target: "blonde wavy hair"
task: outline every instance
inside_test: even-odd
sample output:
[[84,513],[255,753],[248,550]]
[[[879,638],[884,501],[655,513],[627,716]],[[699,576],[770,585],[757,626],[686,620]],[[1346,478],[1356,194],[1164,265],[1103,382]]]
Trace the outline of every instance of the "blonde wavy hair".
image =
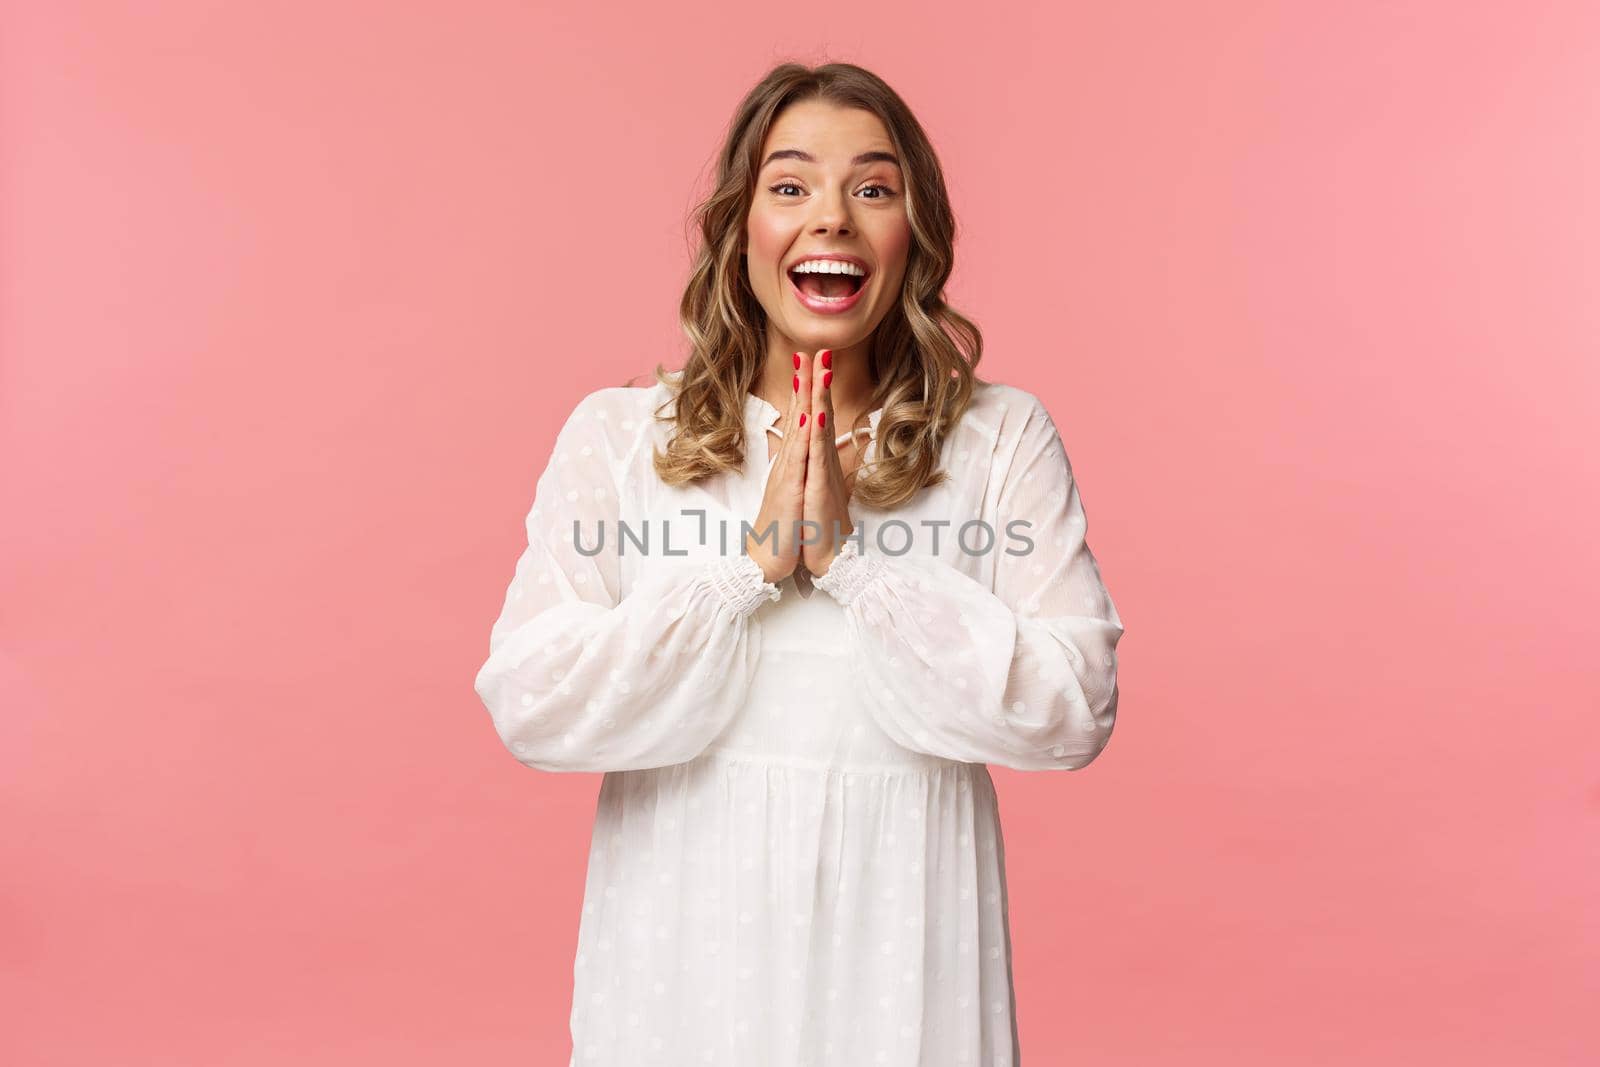
[[702,236],[678,312],[690,349],[682,372],[668,372],[658,363],[653,377],[673,390],[674,414],[654,417],[676,423],[665,452],[654,450],[654,469],[666,484],[679,485],[742,467],[745,460],[744,410],[765,358],[766,315],[750,285],[742,250],[764,142],[775,119],[791,104],[812,99],[870,111],[881,119],[901,160],[912,240],[900,299],[875,329],[870,347],[871,410],[881,407],[874,460],[855,473],[852,497],[868,506],[887,509],[948,478],[937,466],[941,442],[970,404],[983,345],[979,327],[945,303],[943,288],[953,270],[955,223],[940,165],[926,133],[901,98],[879,77],[855,64],[829,63],[812,68],[787,62],[771,70],[744,98],[732,119],[720,154],[715,189],[690,217]]

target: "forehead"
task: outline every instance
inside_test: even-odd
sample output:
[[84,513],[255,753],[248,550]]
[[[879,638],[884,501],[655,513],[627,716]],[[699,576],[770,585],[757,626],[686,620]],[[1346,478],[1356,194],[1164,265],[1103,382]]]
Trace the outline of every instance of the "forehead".
[[842,106],[825,101],[809,100],[790,105],[774,121],[761,148],[760,159],[764,160],[772,151],[790,148],[802,149],[817,157],[822,164],[836,163],[847,164],[850,158],[862,152],[872,150],[893,151],[893,146],[887,128],[877,115],[864,109]]

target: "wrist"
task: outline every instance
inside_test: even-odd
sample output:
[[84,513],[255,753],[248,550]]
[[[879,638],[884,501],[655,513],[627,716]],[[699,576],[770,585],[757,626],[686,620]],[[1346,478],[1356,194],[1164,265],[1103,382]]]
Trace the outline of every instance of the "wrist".
[[841,543],[825,575],[817,579],[814,584],[843,605],[847,605],[853,601],[881,575],[884,565],[882,560],[872,556],[863,556],[856,540],[852,539]]
[[781,581],[789,572],[782,570],[783,564],[764,548],[759,541],[752,544],[751,535],[747,534],[744,541],[742,555],[753,561],[760,570],[765,581],[775,584]]
[[741,554],[732,556],[721,556],[713,560],[708,569],[712,585],[730,610],[740,617],[749,617],[765,602],[779,599],[780,591],[776,584],[766,580],[758,563],[747,555]]
[[833,565],[838,558],[844,545],[855,543],[849,539],[855,531],[853,521],[842,527],[835,521],[831,547],[819,546],[815,558],[816,567],[808,565],[814,577],[821,577],[831,572]]

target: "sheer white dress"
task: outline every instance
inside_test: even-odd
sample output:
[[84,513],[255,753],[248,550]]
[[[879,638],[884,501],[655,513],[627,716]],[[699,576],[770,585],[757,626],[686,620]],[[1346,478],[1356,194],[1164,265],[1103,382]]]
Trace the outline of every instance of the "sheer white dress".
[[[650,459],[669,431],[651,415],[673,405],[667,385],[646,388],[605,387],[582,398],[561,429],[526,519],[527,537],[474,685],[506,747],[522,764],[539,770],[602,772],[579,929],[570,1020],[573,1067],[656,1065],[1002,1067],[1019,1063],[1002,832],[988,763],[1025,770],[1073,770],[1091,762],[1108,742],[1117,709],[1116,646],[1124,628],[1086,541],[1085,513],[1059,433],[1039,399],[1017,387],[985,382],[943,446],[949,481],[888,512],[850,503],[862,544],[848,542],[824,577],[769,583],[740,547],[745,523],[754,524],[770,467],[765,436],[781,413],[755,394],[746,397],[744,469],[688,487],[665,487]],[[866,458],[875,451],[880,409],[868,416]]]

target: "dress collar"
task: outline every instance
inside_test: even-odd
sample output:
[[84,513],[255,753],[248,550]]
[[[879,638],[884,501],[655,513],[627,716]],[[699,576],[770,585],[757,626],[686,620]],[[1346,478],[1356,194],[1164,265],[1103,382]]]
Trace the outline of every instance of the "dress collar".
[[[746,428],[753,427],[759,432],[751,436],[764,438],[766,430],[783,414],[776,407],[755,393],[747,393],[745,405]],[[869,445],[876,443],[877,427],[884,408],[880,406],[870,412],[868,417]]]

